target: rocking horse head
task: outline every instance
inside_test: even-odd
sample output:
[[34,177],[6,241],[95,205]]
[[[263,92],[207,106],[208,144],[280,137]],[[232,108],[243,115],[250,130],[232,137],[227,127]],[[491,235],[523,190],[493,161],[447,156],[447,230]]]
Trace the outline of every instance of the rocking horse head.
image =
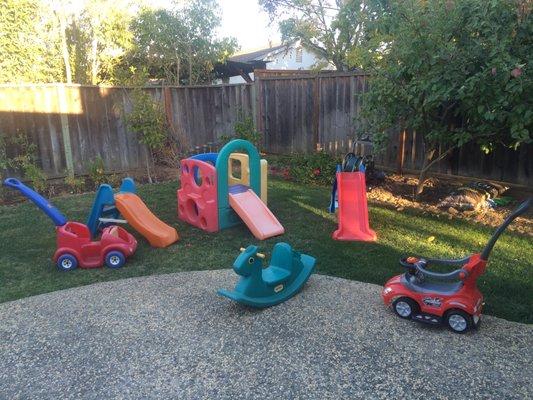
[[265,257],[265,255],[261,253],[258,253],[258,246],[251,245],[246,248],[240,248],[241,253],[236,259],[233,265],[233,268],[236,273],[242,276],[260,275],[262,271],[262,261]]

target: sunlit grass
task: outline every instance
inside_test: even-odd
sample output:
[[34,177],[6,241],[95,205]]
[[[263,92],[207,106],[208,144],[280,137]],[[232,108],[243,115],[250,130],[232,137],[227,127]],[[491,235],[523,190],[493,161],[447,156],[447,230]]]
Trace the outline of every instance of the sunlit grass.
[[[399,212],[392,208],[370,204],[371,227],[378,233],[378,243],[339,242],[331,239],[331,234],[336,228],[336,217],[328,213],[329,188],[306,186],[273,179],[269,185],[269,206],[285,227],[287,233],[281,237],[258,242],[243,225],[214,234],[209,234],[178,221],[176,214],[176,182],[140,186],[139,193],[150,209],[162,219],[178,229],[181,239],[177,244],[165,249],[153,249],[136,233],[139,243],[138,251],[125,267],[119,270],[100,269],[92,270],[78,270],[67,273],[58,272],[49,260],[55,249],[55,237],[53,224],[31,203],[0,207],[0,227],[2,234],[0,245],[0,301],[6,301],[65,288],[128,277],[184,271],[229,268],[241,247],[250,244],[259,244],[267,254],[276,242],[283,240],[289,243],[298,250],[318,257],[317,272],[382,285],[389,277],[402,272],[397,260],[405,254],[417,254],[432,257],[455,258],[479,251],[489,238],[492,229],[466,221],[444,219],[414,211]],[[487,313],[517,321],[533,323],[533,269],[531,263],[533,248],[531,238],[508,232],[502,236],[493,252],[487,272],[480,280],[480,287],[485,296]],[[93,194],[58,197],[52,201],[69,219],[85,222],[91,205]],[[436,237],[432,242],[427,239],[432,236]]]

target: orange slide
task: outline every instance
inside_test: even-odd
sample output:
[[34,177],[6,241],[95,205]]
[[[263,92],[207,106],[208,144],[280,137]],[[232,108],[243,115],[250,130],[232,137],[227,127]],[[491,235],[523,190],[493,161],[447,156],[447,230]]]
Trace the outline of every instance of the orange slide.
[[229,204],[244,222],[257,239],[262,240],[275,236],[280,235],[284,233],[284,228],[273,214],[258,196],[250,189],[242,185],[235,185],[230,188],[229,195]]
[[115,195],[115,204],[121,215],[127,220],[129,224],[148,240],[151,246],[156,247],[166,247],[175,242],[179,239],[177,231],[157,218],[147,207],[143,201],[136,195],[132,193],[119,193]]

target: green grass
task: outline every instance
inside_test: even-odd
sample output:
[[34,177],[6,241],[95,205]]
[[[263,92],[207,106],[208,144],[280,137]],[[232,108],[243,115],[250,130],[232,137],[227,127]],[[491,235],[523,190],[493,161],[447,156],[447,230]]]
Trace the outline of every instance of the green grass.
[[[165,249],[153,249],[136,233],[139,243],[138,251],[121,270],[102,269],[88,270],[79,269],[68,273],[59,272],[50,260],[55,248],[55,236],[51,222],[31,203],[0,207],[0,228],[2,232],[0,247],[0,302],[76,286],[130,277],[193,270],[204,270],[230,267],[240,247],[259,243],[243,225],[214,234],[208,234],[177,220],[176,212],[176,182],[140,186],[139,194],[155,214],[178,229],[181,239],[177,244]],[[486,242],[492,229],[464,221],[444,219],[411,211],[398,212],[391,208],[370,204],[371,224],[380,237],[377,243],[338,242],[331,239],[331,234],[336,227],[336,217],[325,212],[329,197],[329,189],[324,187],[311,187],[273,179],[269,185],[269,206],[286,228],[284,237],[268,239],[260,244],[268,254],[276,242],[283,239],[299,250],[317,257],[317,272],[381,285],[390,277],[403,271],[397,261],[404,254],[421,254],[431,257],[459,257],[479,250]],[[487,305],[484,312],[511,320],[533,323],[533,270],[531,266],[532,246],[530,238],[507,232],[500,239],[494,251],[486,274],[481,277],[479,284]],[[93,198],[92,194],[54,198],[54,203],[72,220],[85,221]],[[426,240],[435,235],[435,240],[431,243]]]

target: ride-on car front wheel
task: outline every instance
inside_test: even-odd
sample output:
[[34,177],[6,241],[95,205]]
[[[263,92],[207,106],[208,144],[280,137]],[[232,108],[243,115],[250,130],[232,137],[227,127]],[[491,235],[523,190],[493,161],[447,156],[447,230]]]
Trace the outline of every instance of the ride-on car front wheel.
[[418,304],[412,299],[408,297],[400,297],[393,302],[392,305],[394,312],[400,317],[404,319],[411,319],[413,315],[418,312],[419,308]]
[[459,333],[460,334],[468,332],[469,330],[473,328],[474,324],[472,316],[465,312],[461,310],[454,309],[449,311],[446,313],[445,322],[448,328],[455,333]]
[[107,267],[114,269],[121,268],[125,263],[126,259],[124,255],[119,251],[111,251],[105,255],[105,263]]
[[62,271],[70,271],[77,268],[78,264],[78,262],[75,256],[71,254],[67,253],[66,253],[62,255],[57,259],[57,268]]

